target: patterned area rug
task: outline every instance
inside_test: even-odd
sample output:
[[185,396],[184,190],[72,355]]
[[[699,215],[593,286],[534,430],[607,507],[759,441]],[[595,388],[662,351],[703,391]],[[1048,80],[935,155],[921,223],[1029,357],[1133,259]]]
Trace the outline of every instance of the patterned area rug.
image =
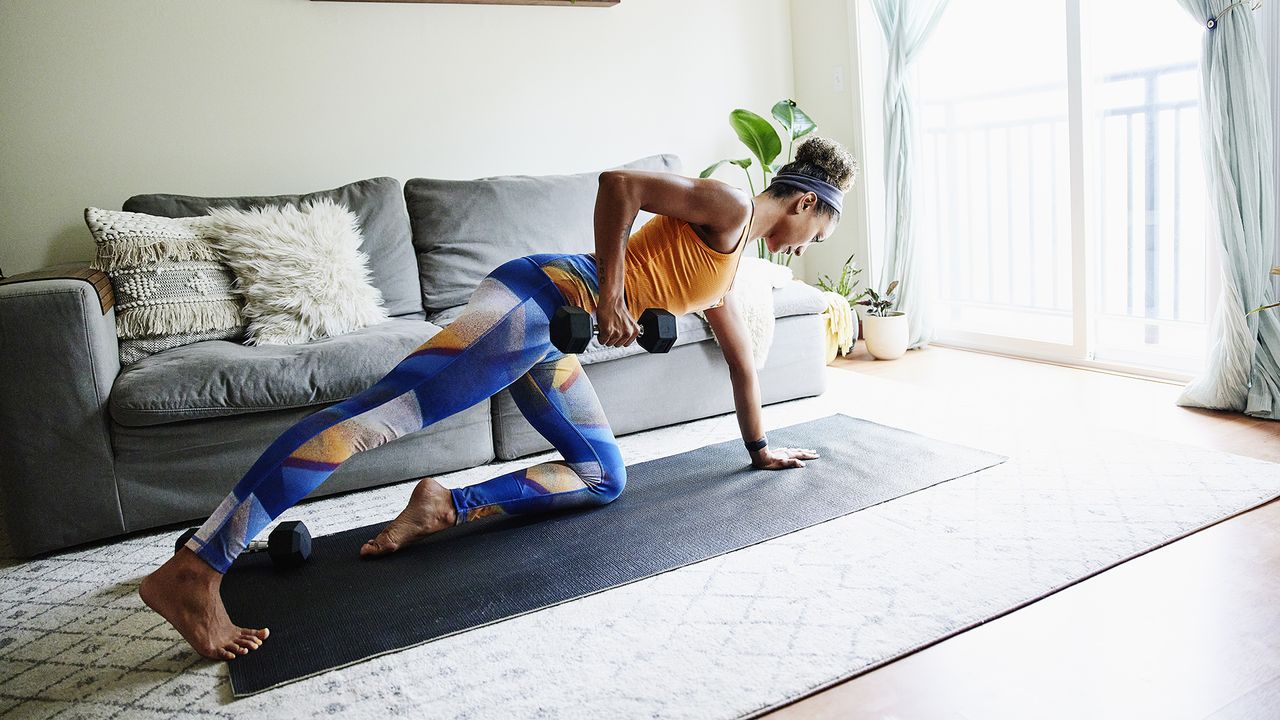
[[[982,419],[966,407],[942,407],[903,384],[831,369],[825,396],[765,408],[767,428],[841,412],[1012,457],[1004,464],[754,546],[619,588],[369,661],[240,700],[232,700],[225,665],[196,657],[166,623],[143,606],[135,593],[141,578],[172,552],[172,532],[139,537],[28,562],[6,560],[0,568],[0,712],[26,718],[308,717],[330,714],[352,717],[582,718],[647,716],[705,718],[751,716],[935,642],[1280,494],[1280,465],[1102,427],[1045,433],[1020,418]],[[336,532],[392,517],[402,508],[414,484],[410,482],[301,505],[281,519],[303,519],[318,533]],[[736,420],[730,415],[624,437],[620,442],[628,462],[638,462],[737,437]],[[466,470],[439,478],[447,486],[470,484],[539,458]]]

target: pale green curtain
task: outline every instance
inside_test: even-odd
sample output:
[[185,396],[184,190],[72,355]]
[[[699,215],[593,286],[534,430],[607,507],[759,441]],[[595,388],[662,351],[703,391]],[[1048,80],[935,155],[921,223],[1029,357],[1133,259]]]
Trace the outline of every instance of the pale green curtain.
[[1249,310],[1275,302],[1268,271],[1277,264],[1276,209],[1270,98],[1257,27],[1250,3],[1227,0],[1178,0],[1205,27],[1201,61],[1203,142],[1213,241],[1220,247],[1223,267],[1221,300],[1212,322],[1208,371],[1185,388],[1176,403],[1183,406],[1241,411],[1260,418],[1280,419],[1280,315],[1274,309],[1247,315]]
[[883,265],[879,288],[884,289],[894,280],[900,281],[895,309],[906,313],[909,327],[908,348],[917,348],[927,345],[933,336],[933,327],[928,315],[927,279],[919,259],[919,239],[914,230],[917,213],[913,200],[913,183],[919,171],[915,156],[919,144],[914,121],[914,101],[909,84],[909,68],[941,16],[949,0],[873,0],[872,4],[885,37],[888,53],[884,102],[886,224],[885,261]]

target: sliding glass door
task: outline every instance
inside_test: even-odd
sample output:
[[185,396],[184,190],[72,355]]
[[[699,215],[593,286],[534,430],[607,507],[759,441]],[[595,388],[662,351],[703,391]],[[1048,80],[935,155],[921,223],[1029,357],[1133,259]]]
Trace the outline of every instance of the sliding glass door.
[[922,172],[922,229],[935,244],[937,309],[934,314],[939,331],[950,330],[1026,340],[1069,348],[1073,343],[1068,127],[1067,55],[1061,3],[1032,0],[993,3],[952,0],[918,60]]
[[1201,369],[1213,263],[1208,251],[1199,134],[1197,57],[1202,30],[1174,0],[952,0],[917,64],[920,111],[922,231],[930,249],[925,267],[933,281],[936,342],[1069,362],[1114,367],[1180,378]]
[[1178,3],[1159,0],[1114,0],[1103,7],[1096,3],[1086,7],[1083,56],[1092,80],[1087,94],[1093,165],[1089,191],[1094,201],[1089,248],[1096,263],[1093,355],[1100,361],[1198,371],[1205,360],[1208,286],[1208,255],[1204,176],[1200,139],[1199,74],[1198,58],[1203,30]]

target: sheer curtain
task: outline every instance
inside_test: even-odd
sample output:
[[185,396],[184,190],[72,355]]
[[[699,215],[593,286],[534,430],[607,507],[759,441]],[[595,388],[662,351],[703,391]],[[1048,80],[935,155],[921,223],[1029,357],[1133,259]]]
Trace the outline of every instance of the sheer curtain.
[[906,312],[909,329],[908,348],[924,347],[932,339],[933,329],[927,316],[928,298],[924,288],[928,281],[918,257],[919,241],[914,231],[915,212],[912,196],[912,186],[918,165],[915,161],[915,153],[919,146],[914,120],[914,105],[908,82],[909,67],[940,18],[948,0],[873,0],[873,7],[886,40],[888,56],[886,70],[884,132],[885,137],[886,253],[879,288],[884,289],[894,280],[900,281],[895,309]]
[[[1278,192],[1280,192],[1280,5],[1274,0],[1263,4],[1257,16],[1260,26],[1261,44],[1271,91],[1271,108],[1273,148],[1273,181]],[[1278,209],[1273,240],[1278,245],[1277,254],[1280,254],[1280,209]],[[1272,275],[1272,283],[1277,299],[1280,300],[1280,275]]]
[[1222,296],[1212,324],[1208,371],[1185,387],[1176,403],[1186,406],[1242,411],[1255,417],[1280,419],[1280,316],[1273,310],[1246,315],[1249,310],[1275,301],[1269,271],[1277,263],[1276,210],[1272,126],[1269,91],[1257,25],[1249,3],[1229,0],[1178,0],[1205,27],[1201,61],[1203,146],[1214,229],[1222,260]]

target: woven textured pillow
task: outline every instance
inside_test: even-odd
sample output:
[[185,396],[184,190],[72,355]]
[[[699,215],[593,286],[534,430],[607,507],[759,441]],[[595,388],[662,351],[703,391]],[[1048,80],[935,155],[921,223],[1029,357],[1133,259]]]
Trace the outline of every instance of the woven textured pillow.
[[246,323],[240,313],[241,300],[233,289],[234,277],[207,240],[207,218],[171,219],[129,212],[90,208],[85,209],[85,221],[98,247],[92,266],[109,274],[115,296],[116,326],[122,365],[128,365],[156,352],[204,340],[241,338]]
[[226,207],[211,207],[208,213],[209,240],[236,276],[236,289],[244,294],[243,314],[248,322],[246,343],[253,345],[274,344],[297,344],[340,335],[388,320],[380,291],[371,284],[367,255],[359,250],[363,240],[358,219],[349,209],[325,197],[296,205],[266,206],[243,210]]

